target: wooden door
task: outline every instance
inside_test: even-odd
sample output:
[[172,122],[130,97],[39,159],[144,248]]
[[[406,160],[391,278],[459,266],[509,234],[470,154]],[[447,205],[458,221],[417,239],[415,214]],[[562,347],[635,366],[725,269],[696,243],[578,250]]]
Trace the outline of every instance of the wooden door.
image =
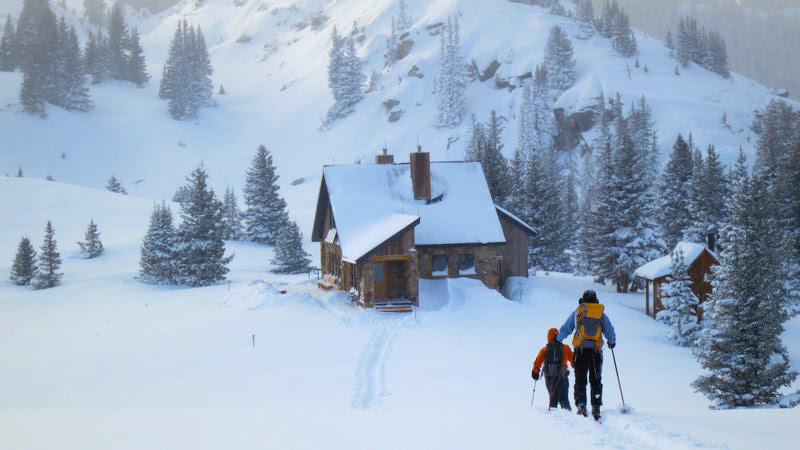
[[384,267],[384,262],[372,263],[373,271],[373,280],[374,300],[383,300],[387,299],[387,282]]
[[385,263],[384,262],[385,275],[387,287],[387,295],[389,299],[400,299],[406,297],[406,286],[405,265],[405,261],[390,261]]

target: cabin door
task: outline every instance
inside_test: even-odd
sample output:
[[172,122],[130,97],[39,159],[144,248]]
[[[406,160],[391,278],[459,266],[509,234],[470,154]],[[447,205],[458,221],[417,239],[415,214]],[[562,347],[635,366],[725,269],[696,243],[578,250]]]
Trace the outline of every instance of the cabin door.
[[385,261],[373,263],[374,300],[398,299],[406,297],[406,286],[405,265],[405,261]]
[[373,263],[373,280],[374,300],[383,300],[387,299],[387,283],[385,270],[384,263],[379,262],[377,263]]

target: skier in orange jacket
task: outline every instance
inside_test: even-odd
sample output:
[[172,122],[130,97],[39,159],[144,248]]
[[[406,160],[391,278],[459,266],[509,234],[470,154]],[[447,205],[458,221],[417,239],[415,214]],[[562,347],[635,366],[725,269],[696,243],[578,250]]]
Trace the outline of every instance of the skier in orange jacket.
[[547,333],[548,344],[541,349],[535,359],[532,371],[532,376],[534,380],[538,380],[540,371],[544,363],[544,372],[545,380],[550,398],[549,403],[549,408],[555,408],[560,404],[563,409],[571,410],[568,398],[568,378],[569,374],[568,367],[568,363],[574,367],[573,358],[573,352],[570,347],[555,340],[555,338],[559,330],[555,328],[551,328]]

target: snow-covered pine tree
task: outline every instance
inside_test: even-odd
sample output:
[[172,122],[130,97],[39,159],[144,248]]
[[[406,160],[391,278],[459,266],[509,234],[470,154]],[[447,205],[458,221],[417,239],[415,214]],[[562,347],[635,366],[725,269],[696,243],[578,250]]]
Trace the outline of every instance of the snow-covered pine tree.
[[692,174],[689,180],[687,205],[688,217],[687,227],[683,231],[683,241],[697,243],[705,245],[707,237],[706,234],[707,225],[703,216],[704,179],[705,171],[702,155],[699,150],[695,149],[692,153]]
[[663,172],[659,190],[660,222],[666,243],[669,248],[673,248],[681,238],[690,221],[688,208],[690,180],[692,176],[692,152],[683,137],[679,134],[676,140],[666,166]]
[[559,26],[553,26],[550,31],[547,43],[545,47],[543,66],[546,71],[548,83],[549,87],[557,93],[561,93],[571,87],[575,81],[574,69],[577,61],[573,58],[573,47],[566,33]]
[[619,6],[616,1],[611,1],[605,0],[602,14],[598,17],[596,26],[600,35],[606,38],[613,38],[614,34],[614,27],[616,23],[616,18],[619,12]]
[[251,165],[246,174],[246,183],[244,189],[244,197],[247,208],[244,215],[246,234],[249,240],[263,244],[274,245],[280,233],[285,227],[288,221],[288,215],[286,211],[286,201],[280,196],[278,181],[279,177],[276,172],[276,168],[273,164],[272,156],[264,145],[260,145]]
[[36,270],[37,255],[30,241],[27,237],[23,237],[18,245],[18,249],[11,268],[10,279],[15,285],[24,286],[29,284],[36,274]]
[[730,78],[730,73],[728,67],[726,46],[725,42],[717,31],[713,30],[707,34],[705,39],[706,43],[703,64],[707,69],[720,75],[724,78]]
[[203,34],[199,27],[195,30],[184,20],[179,22],[172,40],[167,61],[163,67],[159,90],[159,97],[168,100],[168,108],[172,117],[177,120],[187,120],[196,118],[200,108],[204,106],[211,106],[211,99],[213,92],[213,86],[210,77],[213,72]]
[[142,87],[149,81],[150,77],[146,70],[146,64],[143,50],[141,46],[138,31],[135,26],[132,30],[128,39],[129,47],[129,54],[127,60],[127,74],[126,79],[132,82],[138,87]]
[[124,19],[124,6],[117,0],[113,5],[110,12],[108,20],[108,49],[110,77],[115,80],[128,80],[128,57],[126,51],[128,47],[128,42],[129,34]]
[[361,62],[357,55],[353,38],[341,36],[335,26],[331,38],[331,48],[329,52],[328,75],[328,83],[334,98],[334,103],[329,109],[324,126],[329,126],[336,120],[347,116],[354,110],[354,106],[363,98],[361,87],[366,79],[361,71]]
[[401,34],[409,30],[411,23],[411,18],[407,12],[407,5],[405,0],[399,0],[399,12],[397,18],[397,33]]
[[83,0],[84,13],[84,17],[86,17],[89,24],[96,27],[101,27],[105,23],[106,13],[105,14],[106,7],[105,0]]
[[142,244],[140,255],[140,261],[139,278],[142,282],[150,284],[173,284],[176,277],[175,257],[176,253],[177,239],[172,213],[168,205],[163,200],[160,204],[155,203],[150,219],[149,227]]
[[730,217],[721,234],[720,256],[721,264],[713,268],[713,289],[703,330],[696,355],[700,363],[709,373],[700,377],[691,384],[694,388],[708,397],[716,408],[728,408],[766,404],[774,404],[782,387],[789,386],[797,376],[797,372],[790,369],[787,351],[780,339],[788,316],[784,306],[786,292],[783,280],[786,275],[780,253],[774,251],[782,236],[774,232],[775,206],[769,200],[767,183],[757,175],[750,180],[742,153],[733,175],[733,194],[729,205]]
[[85,73],[91,76],[91,83],[95,84],[103,82],[110,76],[108,68],[107,48],[106,41],[100,32],[96,34],[90,31],[88,35],[88,39],[84,47],[83,56],[83,64]]
[[612,46],[619,54],[625,57],[630,57],[637,53],[637,42],[633,32],[630,27],[628,15],[620,8],[615,16],[613,29]]
[[193,171],[187,178],[191,187],[191,199],[187,207],[182,207],[181,215],[182,221],[177,231],[176,262],[176,278],[177,284],[192,286],[208,286],[224,281],[228,270],[228,265],[234,256],[224,257],[225,245],[222,236],[222,205],[207,184],[208,177],[202,165]]
[[61,265],[61,259],[54,236],[54,230],[50,221],[48,220],[45,230],[45,236],[38,262],[38,268],[32,284],[35,289],[44,289],[54,287],[60,285],[63,274],[57,271]]
[[525,169],[526,159],[520,149],[516,148],[512,157],[508,164],[510,181],[508,194],[505,207],[511,212],[519,217],[524,217],[523,198],[523,187],[522,182],[525,178]]
[[7,15],[4,25],[2,39],[0,39],[0,71],[9,72],[14,71],[17,66],[14,50],[15,40],[15,29],[10,15]]
[[223,202],[222,227],[223,225],[223,239],[228,240],[240,240],[244,239],[244,232],[242,224],[243,215],[238,206],[234,190],[230,186],[226,190]]
[[577,168],[575,164],[572,151],[567,154],[565,161],[564,174],[561,178],[561,184],[560,188],[561,192],[562,230],[562,238],[567,244],[567,248],[574,251],[577,243],[578,223],[580,212],[580,207],[577,194],[576,179],[576,174]]
[[[536,232],[533,238],[529,240],[529,265],[535,270],[553,270],[558,271],[567,270],[568,258],[565,252],[567,246],[565,238],[562,234],[563,227],[561,211],[561,194],[556,177],[554,149],[550,148],[545,150],[537,149],[530,153],[527,159],[524,182],[522,190],[522,205],[524,212],[523,218]],[[549,156],[546,152],[553,152]]]
[[397,47],[398,43],[396,28],[396,22],[394,17],[392,17],[390,34],[387,38],[386,50],[384,54],[384,67],[391,67],[396,60]]
[[437,99],[437,115],[439,126],[453,128],[460,123],[464,109],[464,93],[466,84],[463,59],[461,55],[460,32],[457,16],[449,20],[441,33],[440,50],[440,72],[437,81],[436,95]]
[[127,195],[127,191],[125,189],[113,174],[106,184],[106,189],[112,192]]
[[675,44],[676,50],[675,49],[676,58],[682,67],[688,68],[692,52],[692,41],[689,30],[687,27],[687,23],[686,18],[682,16],[680,19],[677,31],[677,40]]
[[86,83],[80,48],[74,27],[66,25],[66,20],[62,17],[59,21],[57,27],[58,43],[56,47],[55,59],[52,63],[51,86],[51,93],[49,102],[70,111],[89,111],[92,107],[92,102],[89,96],[89,90]]
[[526,157],[532,151],[535,140],[535,128],[534,103],[533,84],[532,80],[525,80],[522,85],[519,114],[518,115],[518,137],[516,150]]
[[56,56],[56,48],[58,44],[58,35],[56,18],[49,6],[49,0],[24,0],[15,35],[16,45],[16,53],[19,58],[19,64],[24,74],[19,97],[25,112],[33,114],[45,114],[45,103],[53,97],[52,69]]
[[212,106],[213,84],[210,77],[213,73],[213,69],[205,40],[201,29],[198,25],[193,35],[193,45],[189,48],[190,62],[189,67],[191,70],[188,77],[191,81],[191,89],[190,102],[195,118],[200,107]]
[[552,144],[552,134],[554,123],[551,104],[552,104],[552,98],[548,84],[548,77],[545,67],[537,65],[534,71],[532,88],[533,97],[532,101],[533,113],[533,140],[530,145],[532,148],[541,150],[549,148]]
[[680,346],[691,347],[696,345],[700,328],[698,321],[698,310],[699,302],[691,287],[692,281],[689,275],[683,251],[679,248],[671,253],[671,276],[664,286],[662,294],[662,303],[666,309],[657,312],[657,319],[671,327],[669,338]]
[[503,129],[501,122],[502,118],[498,117],[495,110],[491,110],[489,122],[485,124],[486,137],[485,144],[480,161],[483,167],[484,171],[492,198],[495,203],[501,205],[505,204],[509,190],[509,178],[508,163],[502,152],[503,146],[501,136]]
[[579,24],[578,33],[576,37],[580,39],[588,39],[595,34],[595,14],[593,5],[591,0],[577,0],[577,20]]
[[104,248],[100,238],[100,234],[97,229],[97,227],[92,218],[85,233],[85,242],[77,242],[81,249],[81,255],[83,259],[89,259],[97,257],[103,252]]
[[665,39],[665,45],[667,48],[669,52],[668,53],[671,58],[675,58],[675,44],[672,35],[672,31],[667,29],[667,33]]
[[289,221],[278,237],[275,249],[275,257],[271,262],[275,267],[271,270],[276,273],[291,274],[307,273],[309,269],[311,261],[307,257],[309,254],[304,251],[302,243],[302,235],[298,226],[294,221]]

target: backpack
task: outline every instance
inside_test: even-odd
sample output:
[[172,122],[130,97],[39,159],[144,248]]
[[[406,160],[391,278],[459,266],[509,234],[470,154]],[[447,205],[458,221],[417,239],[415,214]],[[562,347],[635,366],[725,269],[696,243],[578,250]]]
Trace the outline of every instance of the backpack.
[[576,330],[573,339],[573,346],[577,348],[601,348],[603,344],[602,333],[602,317],[604,310],[604,305],[597,303],[583,303],[578,306],[576,317]]
[[564,375],[563,360],[563,346],[560,342],[553,340],[546,345],[545,362],[543,372],[546,377],[560,377]]

